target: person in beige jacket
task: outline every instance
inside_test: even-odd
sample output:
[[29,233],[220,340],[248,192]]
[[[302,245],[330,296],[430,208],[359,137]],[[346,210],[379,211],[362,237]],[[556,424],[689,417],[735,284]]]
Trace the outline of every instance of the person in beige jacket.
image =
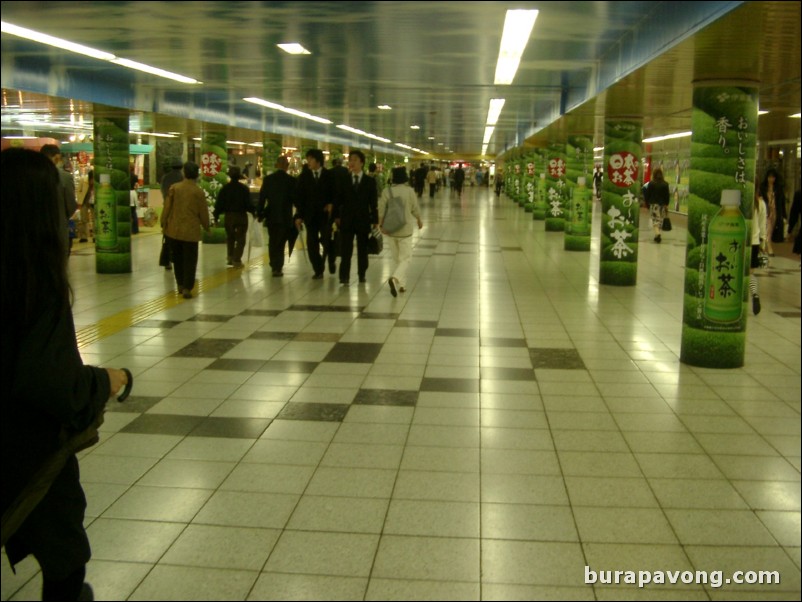
[[187,299],[192,298],[192,291],[194,287],[198,257],[198,244],[201,239],[201,228],[208,231],[210,221],[208,208],[204,192],[196,183],[199,173],[199,166],[191,161],[183,165],[184,180],[171,186],[164,204],[161,221],[164,236],[169,240],[178,292]]
[[[396,297],[398,292],[406,292],[406,274],[412,253],[413,218],[417,221],[417,225],[419,229],[423,227],[415,191],[407,184],[408,180],[406,169],[404,166],[393,168],[391,184],[383,191],[378,203],[379,224],[391,250],[394,264],[393,272],[388,282],[392,296]],[[400,229],[390,233],[383,228],[389,201],[391,197],[400,197],[404,202],[406,218],[406,222]]]

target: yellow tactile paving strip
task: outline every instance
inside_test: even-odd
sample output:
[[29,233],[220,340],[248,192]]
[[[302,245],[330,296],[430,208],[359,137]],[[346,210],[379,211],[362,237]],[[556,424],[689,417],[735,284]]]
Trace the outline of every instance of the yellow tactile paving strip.
[[[191,300],[186,300],[174,290],[162,296],[142,304],[135,306],[103,319],[96,323],[82,328],[76,331],[78,347],[82,348],[148,319],[161,312]],[[239,277],[240,270],[228,269],[199,280],[193,293],[200,294],[213,289]],[[263,255],[250,260],[243,269],[250,269],[264,266],[267,257]]]

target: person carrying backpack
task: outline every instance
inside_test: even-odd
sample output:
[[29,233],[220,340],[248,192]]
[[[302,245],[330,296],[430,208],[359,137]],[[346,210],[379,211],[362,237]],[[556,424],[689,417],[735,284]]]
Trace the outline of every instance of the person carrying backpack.
[[396,297],[398,292],[405,293],[405,278],[412,252],[413,217],[416,221],[419,229],[423,227],[415,191],[407,185],[408,179],[406,168],[402,166],[393,168],[392,173],[391,185],[384,190],[379,200],[379,225],[391,249],[394,265],[392,274],[388,281],[391,294]]

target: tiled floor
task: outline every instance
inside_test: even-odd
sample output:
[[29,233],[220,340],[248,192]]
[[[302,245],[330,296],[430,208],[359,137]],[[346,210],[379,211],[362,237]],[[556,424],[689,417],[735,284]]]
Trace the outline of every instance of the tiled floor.
[[[367,284],[340,289],[337,277],[314,281],[303,253],[294,254],[283,279],[273,279],[260,257],[241,271],[226,270],[223,246],[201,247],[201,292],[191,301],[174,301],[172,276],[156,266],[160,237],[143,235],[134,241],[134,274],[96,276],[91,251],[79,250],[71,259],[77,328],[88,333],[98,323],[114,326],[129,307],[138,321],[83,340],[85,362],[130,368],[137,378],[133,397],[124,404],[110,402],[100,444],[82,455],[80,468],[89,503],[86,522],[94,553],[87,573],[99,599],[714,599],[800,599],[800,274],[798,261],[779,258],[760,279],[763,313],[749,321],[745,368],[720,372],[679,364],[685,230],[680,222],[659,246],[642,230],[638,286],[619,288],[598,285],[598,245],[589,253],[565,252],[561,234],[548,233],[513,203],[484,189],[468,189],[461,201],[441,191],[433,202],[423,199],[425,227],[416,237],[407,293],[393,299],[387,286],[390,257],[372,258]],[[585,584],[586,565],[593,571],[724,571],[779,571],[779,585],[627,585]],[[3,559],[2,599],[37,599],[40,584],[36,563],[27,559],[12,576]]]

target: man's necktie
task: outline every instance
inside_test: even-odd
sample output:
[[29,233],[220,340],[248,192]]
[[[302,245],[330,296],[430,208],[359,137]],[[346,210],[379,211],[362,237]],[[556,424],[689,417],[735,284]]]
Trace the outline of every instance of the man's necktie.
[[353,184],[355,191],[358,187],[359,183],[359,177],[355,175],[354,177]]

